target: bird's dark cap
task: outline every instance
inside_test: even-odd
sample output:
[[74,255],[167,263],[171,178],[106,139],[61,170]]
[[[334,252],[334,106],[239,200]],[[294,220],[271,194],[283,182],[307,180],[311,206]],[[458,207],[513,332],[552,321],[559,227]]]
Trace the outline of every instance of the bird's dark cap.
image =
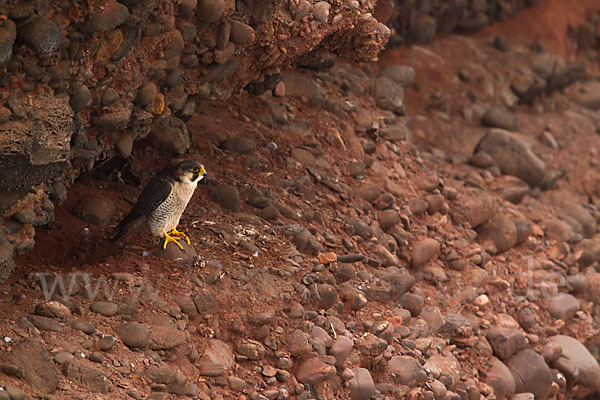
[[194,160],[183,160],[176,164],[176,168],[179,168],[183,170],[193,170],[196,168],[200,171],[203,167],[201,164]]
[[176,162],[164,168],[159,174],[162,175],[168,175],[172,176],[176,178],[182,175],[185,171],[190,171],[199,175],[206,176],[206,172],[202,164],[194,160],[181,160],[183,161]]

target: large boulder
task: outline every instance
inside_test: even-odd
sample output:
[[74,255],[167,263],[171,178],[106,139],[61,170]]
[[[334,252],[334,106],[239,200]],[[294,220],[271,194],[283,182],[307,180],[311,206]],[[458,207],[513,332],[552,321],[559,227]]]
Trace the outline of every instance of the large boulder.
[[562,351],[560,357],[552,364],[566,376],[569,385],[577,384],[586,388],[587,395],[600,394],[600,367],[597,361],[583,344],[573,337],[561,335],[553,336],[547,344],[559,346]]
[[545,170],[545,164],[530,148],[524,140],[516,134],[500,129],[491,129],[484,135],[475,148],[474,155],[483,152],[489,154],[497,166],[503,174],[516,176],[523,180],[533,187],[539,184],[544,176]]
[[544,359],[544,357],[532,350],[525,349],[511,357],[508,361],[508,366],[514,376],[516,387],[516,392],[530,392],[534,394],[536,399],[545,400],[549,395],[551,387],[553,381],[552,374]]
[[488,384],[494,389],[494,393],[499,400],[510,399],[515,391],[515,382],[512,373],[504,363],[495,357],[490,360],[490,367],[486,374]]

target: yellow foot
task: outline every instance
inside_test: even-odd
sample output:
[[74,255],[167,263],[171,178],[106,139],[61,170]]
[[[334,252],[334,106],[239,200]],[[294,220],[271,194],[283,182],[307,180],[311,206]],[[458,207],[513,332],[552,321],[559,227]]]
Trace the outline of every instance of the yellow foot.
[[164,234],[165,240],[163,245],[163,249],[166,249],[167,245],[169,242],[173,242],[182,250],[183,250],[183,246],[178,242],[179,238],[170,235],[166,232],[164,232]]
[[170,235],[180,236],[184,237],[188,245],[191,245],[190,239],[189,238],[185,233],[177,231],[176,228],[173,228],[172,231],[169,232]]

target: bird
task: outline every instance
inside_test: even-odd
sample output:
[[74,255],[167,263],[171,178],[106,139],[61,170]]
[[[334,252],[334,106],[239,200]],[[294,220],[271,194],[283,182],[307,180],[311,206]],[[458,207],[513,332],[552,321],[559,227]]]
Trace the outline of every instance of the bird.
[[141,223],[145,223],[153,236],[164,238],[163,249],[166,249],[168,243],[173,242],[183,251],[183,247],[179,241],[184,239],[190,245],[190,239],[185,233],[176,230],[182,214],[186,208],[199,182],[206,178],[207,173],[203,165],[193,160],[184,160],[173,164],[169,165],[152,178],[144,188],[131,210],[113,230],[108,238],[114,243],[123,236],[133,227]]

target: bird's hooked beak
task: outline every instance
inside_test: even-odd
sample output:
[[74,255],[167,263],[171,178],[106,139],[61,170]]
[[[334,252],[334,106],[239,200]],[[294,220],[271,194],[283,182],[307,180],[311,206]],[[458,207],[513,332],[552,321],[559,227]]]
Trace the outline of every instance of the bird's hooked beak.
[[200,181],[204,179],[207,175],[207,173],[205,169],[203,168],[198,171],[194,171],[194,181]]

